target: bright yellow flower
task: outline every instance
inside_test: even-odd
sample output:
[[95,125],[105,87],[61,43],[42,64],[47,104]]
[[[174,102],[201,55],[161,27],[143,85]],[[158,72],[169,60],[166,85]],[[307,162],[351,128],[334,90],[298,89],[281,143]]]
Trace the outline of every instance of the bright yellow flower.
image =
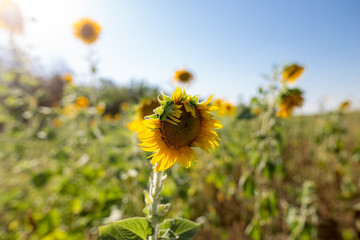
[[293,65],[286,66],[283,71],[282,78],[284,79],[281,81],[286,82],[295,82],[297,78],[299,78],[303,72],[304,71],[304,67],[295,64],[291,64]]
[[214,106],[218,107],[218,116],[222,117],[227,115],[231,116],[235,115],[236,109],[236,107],[229,102],[226,101],[222,99],[216,99],[218,100],[214,101]]
[[135,131],[139,134],[147,130],[147,128],[143,123],[145,116],[147,116],[153,114],[153,110],[160,106],[160,105],[156,98],[154,99],[144,99],[141,101],[137,110],[137,119],[133,122],[128,125],[128,126],[131,131]]
[[83,18],[73,24],[74,36],[80,39],[86,44],[91,44],[97,41],[99,35],[101,31],[101,26],[96,22],[88,18]]
[[163,171],[169,168],[176,162],[187,168],[191,166],[191,161],[197,162],[198,157],[192,147],[198,147],[207,152],[217,146],[220,139],[217,134],[213,129],[218,129],[223,127],[218,120],[214,119],[210,112],[218,108],[214,106],[208,106],[212,99],[212,95],[205,101],[201,103],[198,102],[198,96],[191,97],[184,91],[182,92],[180,88],[176,88],[171,97],[162,94],[164,99],[160,102],[161,106],[154,110],[155,114],[148,116],[144,123],[149,129],[145,132],[139,134],[139,138],[142,143],[140,145],[144,151],[154,152],[151,156],[151,164],[156,165],[155,171]]
[[281,95],[280,100],[281,100],[280,107],[279,111],[277,112],[277,116],[281,118],[286,118],[291,116],[294,108],[297,107],[301,107],[303,103],[304,100],[302,96],[302,92],[298,89],[297,88],[295,89],[290,89],[285,93]]
[[85,108],[89,106],[89,102],[88,98],[84,97],[85,96],[81,96],[77,98],[76,101],[76,107],[79,109]]
[[0,28],[4,28],[5,29],[12,33],[23,33],[24,27],[24,20],[20,9],[16,3],[10,0],[3,0],[0,4]]
[[62,82],[63,81],[68,83],[72,83],[73,79],[73,75],[70,73],[65,73],[61,75]]
[[347,111],[350,107],[351,104],[349,100],[342,102],[339,107],[339,110],[342,111]]
[[286,118],[290,117],[292,113],[292,109],[288,109],[285,105],[280,105],[280,108],[278,112],[277,111],[277,116],[280,118]]
[[185,69],[180,69],[175,72],[174,77],[173,77],[176,82],[185,83],[189,83],[192,79],[193,81],[193,76],[191,72],[190,72]]
[[75,117],[77,115],[78,111],[78,110],[75,104],[71,103],[69,104],[67,104],[63,109],[63,114],[69,117]]
[[106,108],[106,104],[104,102],[100,102],[96,107],[97,111],[99,114],[103,114],[104,113]]

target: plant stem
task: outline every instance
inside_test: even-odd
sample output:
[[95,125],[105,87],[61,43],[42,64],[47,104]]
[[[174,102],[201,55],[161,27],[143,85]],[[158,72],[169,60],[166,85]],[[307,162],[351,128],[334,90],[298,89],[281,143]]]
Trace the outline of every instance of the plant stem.
[[154,233],[153,234],[149,239],[150,240],[157,240],[158,238],[159,226],[159,217],[157,213],[161,198],[160,194],[162,190],[164,183],[163,171],[161,171],[155,172],[155,168],[153,174],[153,175],[150,181],[149,196],[151,200],[150,206],[151,224],[154,229]]

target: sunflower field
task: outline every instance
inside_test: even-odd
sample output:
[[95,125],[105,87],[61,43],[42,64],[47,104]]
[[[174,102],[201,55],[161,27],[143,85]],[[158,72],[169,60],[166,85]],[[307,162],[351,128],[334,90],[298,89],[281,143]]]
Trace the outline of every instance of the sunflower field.
[[[9,43],[0,63],[0,239],[9,240],[27,239],[32,240],[92,239],[115,240],[163,240],[167,239],[194,240],[267,240],[360,239],[360,111],[350,111],[352,102],[344,100],[333,111],[321,111],[312,115],[297,115],[293,113],[306,101],[300,78],[306,78],[306,69],[301,63],[291,63],[275,67],[264,79],[264,83],[248,104],[234,104],[213,94],[201,99],[194,90],[188,91],[187,86],[192,84],[196,74],[186,68],[180,68],[173,73],[173,91],[166,92],[158,86],[139,82],[121,85],[101,77],[92,48],[85,60],[89,70],[88,84],[78,84],[72,71],[43,76],[31,67],[32,59],[17,40],[17,36],[23,32],[23,19],[15,2],[5,0],[0,3],[0,29],[9,34]],[[102,25],[91,18],[83,18],[73,24],[74,41],[82,41],[84,45],[94,46],[102,32]]]

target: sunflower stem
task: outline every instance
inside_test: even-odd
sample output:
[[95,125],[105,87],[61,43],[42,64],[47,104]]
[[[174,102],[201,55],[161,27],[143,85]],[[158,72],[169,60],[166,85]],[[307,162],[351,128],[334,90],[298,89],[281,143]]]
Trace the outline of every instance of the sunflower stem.
[[151,224],[154,230],[154,231],[153,235],[148,239],[151,240],[157,240],[158,238],[159,229],[160,217],[158,214],[158,209],[160,202],[161,198],[160,194],[162,190],[164,185],[164,181],[166,177],[162,171],[155,172],[155,169],[154,169],[152,177],[151,176],[150,181],[149,196],[151,201],[149,205],[150,205]]

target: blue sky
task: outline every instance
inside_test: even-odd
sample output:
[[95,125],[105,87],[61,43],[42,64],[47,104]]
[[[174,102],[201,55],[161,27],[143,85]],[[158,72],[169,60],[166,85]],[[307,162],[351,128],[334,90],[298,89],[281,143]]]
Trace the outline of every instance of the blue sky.
[[[111,78],[120,83],[129,83],[130,79],[142,79],[169,92],[174,86],[171,81],[174,70],[185,66],[194,73],[196,78],[193,84],[188,87],[192,94],[199,94],[204,97],[210,93],[237,103],[240,99],[246,102],[256,93],[258,87],[267,84],[261,75],[270,73],[274,64],[298,62],[306,67],[304,74],[296,85],[305,90],[306,103],[300,113],[315,112],[318,108],[320,99],[328,98],[326,106],[333,108],[342,100],[351,99],[355,108],[360,108],[360,78],[358,72],[360,68],[360,1],[306,0],[251,0],[246,1],[194,0],[169,1],[165,0],[106,0],[102,1],[90,0],[18,0],[26,18],[35,17],[37,21],[27,23],[26,34],[19,39],[33,56],[37,56],[46,69],[57,69],[62,61],[75,72],[78,82],[87,82],[87,64],[84,59],[88,49],[78,40],[73,37],[71,26],[74,21],[86,16],[91,17],[102,25],[103,31],[99,42],[92,46],[100,60],[99,67],[101,76]],[[0,34],[0,43],[6,42],[3,30]]]

